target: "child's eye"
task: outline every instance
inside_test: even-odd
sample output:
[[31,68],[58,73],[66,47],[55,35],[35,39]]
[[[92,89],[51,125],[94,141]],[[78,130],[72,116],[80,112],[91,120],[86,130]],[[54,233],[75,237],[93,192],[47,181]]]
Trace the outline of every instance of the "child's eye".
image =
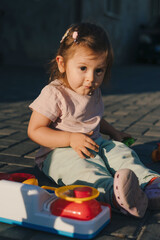
[[79,68],[82,70],[80,71],[84,71],[88,68],[84,66],[83,66]]
[[103,73],[103,69],[101,68],[100,68],[96,69],[96,71],[97,75],[101,75],[99,74]]

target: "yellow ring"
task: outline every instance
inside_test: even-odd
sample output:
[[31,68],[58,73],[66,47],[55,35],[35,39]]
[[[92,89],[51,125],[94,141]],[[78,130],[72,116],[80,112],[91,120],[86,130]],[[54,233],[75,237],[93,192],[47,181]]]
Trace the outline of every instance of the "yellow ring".
[[[66,199],[65,200],[74,202],[81,203],[85,201],[89,201],[90,200],[98,197],[99,195],[99,191],[96,189],[92,187],[84,185],[68,185],[70,186],[65,186],[57,188],[55,191],[56,196],[62,199]],[[88,187],[92,189],[92,195],[88,197],[82,198],[78,198],[66,196],[65,193],[68,190],[74,190],[72,189],[76,188],[79,187]]]

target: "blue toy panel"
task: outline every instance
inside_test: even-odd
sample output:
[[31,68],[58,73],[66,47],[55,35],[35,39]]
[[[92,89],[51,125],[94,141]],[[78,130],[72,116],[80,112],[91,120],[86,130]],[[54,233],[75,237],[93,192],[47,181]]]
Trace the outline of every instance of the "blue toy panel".
[[90,239],[94,238],[97,234],[101,232],[101,231],[105,226],[109,224],[110,220],[110,219],[104,223],[105,224],[101,226],[97,231],[92,234],[88,235],[90,234],[80,234],[68,232],[64,231],[56,230],[52,228],[45,227],[34,224],[30,224],[30,223],[16,221],[8,219],[2,218],[0,216],[0,222],[2,222],[8,224],[18,225],[23,227],[30,228],[51,233],[56,234],[57,234],[73,238],[82,239]]

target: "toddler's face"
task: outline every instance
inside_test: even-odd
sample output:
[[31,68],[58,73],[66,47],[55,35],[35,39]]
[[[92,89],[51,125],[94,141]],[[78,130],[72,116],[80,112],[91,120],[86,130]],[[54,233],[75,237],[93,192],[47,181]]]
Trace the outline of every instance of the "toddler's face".
[[87,47],[79,46],[75,51],[74,55],[70,58],[67,61],[65,65],[64,63],[64,70],[66,74],[66,80],[70,88],[77,93],[81,95],[86,95],[91,94],[94,90],[100,86],[104,78],[104,77],[106,70],[106,53],[96,53]]

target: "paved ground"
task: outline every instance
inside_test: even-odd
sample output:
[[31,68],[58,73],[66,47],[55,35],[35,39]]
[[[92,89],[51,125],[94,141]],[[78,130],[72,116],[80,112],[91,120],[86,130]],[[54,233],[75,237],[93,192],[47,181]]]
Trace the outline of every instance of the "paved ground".
[[[124,130],[130,133],[137,139],[133,147],[140,157],[144,164],[160,173],[160,162],[153,163],[151,159],[151,154],[157,143],[160,142],[160,66],[148,65],[135,65],[131,66],[113,67],[112,81],[109,86],[103,86],[103,95],[105,106],[105,116],[107,120],[120,130]],[[26,133],[28,121],[30,114],[28,106],[32,99],[34,99],[47,80],[47,77],[42,69],[38,68],[16,67],[9,67],[1,66],[0,69],[0,172],[10,173],[17,172],[23,172],[34,173],[38,179],[40,185],[45,184],[51,184],[51,182],[42,175],[34,166],[34,156],[38,146],[29,140]],[[160,240],[160,211],[156,212],[148,210],[143,219],[138,219],[113,213],[111,223],[94,239],[99,240],[131,239],[144,240]],[[0,240],[48,240],[52,239],[59,240],[66,240],[70,238],[64,237],[11,225],[0,223]]]

